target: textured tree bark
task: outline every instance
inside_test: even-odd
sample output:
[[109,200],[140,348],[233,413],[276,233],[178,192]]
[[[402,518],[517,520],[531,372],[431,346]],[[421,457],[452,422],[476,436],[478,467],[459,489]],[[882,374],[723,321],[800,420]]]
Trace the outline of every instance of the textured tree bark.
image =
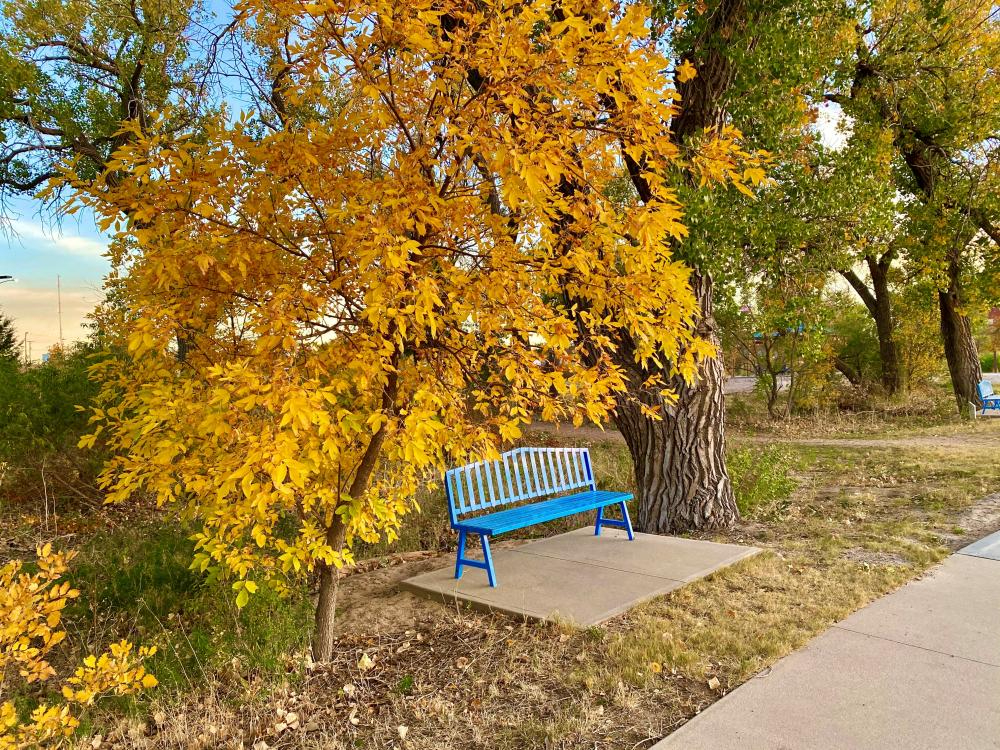
[[966,415],[970,402],[980,408],[982,404],[978,394],[977,385],[982,379],[981,365],[977,346],[968,317],[962,313],[959,278],[960,268],[956,260],[952,258],[948,268],[949,285],[947,289],[939,290],[939,300],[941,332],[954,394],[960,414]]
[[[334,630],[339,577],[336,566],[322,562],[319,566],[319,596],[316,607],[312,649],[313,659],[318,662],[329,661],[332,657],[335,631]],[[335,516],[334,524],[327,530],[327,543],[338,552],[343,549],[346,529],[339,516]]]
[[895,326],[892,315],[891,298],[888,286],[888,263],[876,262],[872,257],[867,258],[872,279],[875,303],[875,308],[872,312],[875,322],[879,346],[881,369],[881,382],[887,393],[893,395],[901,389],[901,368],[894,333]]
[[[738,520],[739,514],[725,462],[724,399],[724,369],[721,359],[713,358],[702,363],[699,381],[690,386],[678,377],[669,382],[679,395],[676,405],[663,405],[658,395],[641,389],[644,373],[634,372],[632,392],[620,400],[616,408],[615,422],[626,442],[633,460],[638,496],[637,528],[643,532],[665,534],[683,531],[727,528]],[[708,275],[692,274],[692,285],[701,303],[703,313],[698,325],[698,334],[718,344],[712,313],[712,280]],[[650,419],[641,412],[640,403],[662,407],[663,420]]]
[[[676,404],[662,405],[654,395],[641,393],[640,385],[648,373],[634,373],[632,392],[617,403],[615,421],[625,439],[633,460],[638,491],[638,529],[653,533],[673,533],[686,530],[727,528],[738,520],[739,514],[725,462],[724,368],[721,358],[704,361],[698,381],[690,386],[678,378],[668,379],[678,396]],[[725,123],[725,99],[737,73],[731,57],[737,33],[747,24],[748,12],[745,0],[719,0],[701,34],[688,50],[677,50],[677,59],[691,60],[699,72],[695,78],[676,82],[682,105],[670,124],[676,142],[683,147],[688,140]],[[691,283],[702,309],[696,332],[719,347],[713,316],[713,286],[711,277],[694,264]],[[626,151],[621,155],[641,200],[648,203],[652,193],[641,175],[641,166]],[[627,370],[633,370],[632,347],[626,344],[617,353],[617,364]],[[663,420],[650,419],[643,414],[638,403],[662,407]]]

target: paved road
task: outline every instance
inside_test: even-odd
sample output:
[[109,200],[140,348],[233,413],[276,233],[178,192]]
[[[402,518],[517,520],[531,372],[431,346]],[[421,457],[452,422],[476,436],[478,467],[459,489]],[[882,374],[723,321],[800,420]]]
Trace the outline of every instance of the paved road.
[[853,614],[797,652],[779,661],[769,670],[741,686],[654,747],[658,750],[915,750],[1000,748],[1000,531],[954,555],[919,580]]

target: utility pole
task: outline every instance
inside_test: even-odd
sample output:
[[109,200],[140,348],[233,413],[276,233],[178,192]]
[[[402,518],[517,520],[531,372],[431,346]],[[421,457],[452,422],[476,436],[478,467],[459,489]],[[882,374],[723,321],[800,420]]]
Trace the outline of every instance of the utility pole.
[[28,367],[30,363],[30,357],[28,351],[28,334],[29,333],[25,332],[23,340],[22,351],[23,356],[24,354],[24,361],[25,367]]
[[57,298],[58,314],[59,336],[59,343],[60,349],[61,351],[64,347],[62,314],[61,297],[61,276],[57,275]]

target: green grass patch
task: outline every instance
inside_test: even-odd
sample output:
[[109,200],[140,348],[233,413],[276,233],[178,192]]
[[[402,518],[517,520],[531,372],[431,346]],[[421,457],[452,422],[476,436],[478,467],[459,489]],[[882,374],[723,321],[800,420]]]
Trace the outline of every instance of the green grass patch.
[[232,590],[226,582],[211,582],[188,568],[194,551],[186,531],[179,526],[159,523],[102,532],[87,540],[70,573],[72,581],[82,594],[67,610],[67,627],[78,632],[76,640],[92,651],[103,649],[110,642],[124,637],[143,645],[157,645],[158,651],[147,665],[166,691],[192,689],[223,676],[245,681],[265,680],[286,674],[293,656],[305,649],[311,629],[312,605],[304,594],[284,599],[263,586],[242,611],[236,607]]
[[775,446],[747,446],[729,450],[727,457],[727,464],[740,513],[746,517],[776,517],[781,514],[791,493],[797,484],[792,474],[794,460],[791,452],[786,448]]

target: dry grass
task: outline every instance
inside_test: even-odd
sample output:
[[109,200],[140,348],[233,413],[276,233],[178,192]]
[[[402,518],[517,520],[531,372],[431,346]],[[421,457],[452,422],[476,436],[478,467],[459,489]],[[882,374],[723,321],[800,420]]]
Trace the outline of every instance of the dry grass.
[[[324,667],[304,667],[302,657],[289,657],[289,678],[276,687],[253,681],[210,682],[198,691],[159,697],[144,718],[120,722],[112,742],[125,747],[428,748],[645,748],[727,692],[853,611],[916,576],[964,540],[1000,526],[1000,501],[978,505],[975,501],[1000,482],[1000,468],[993,459],[1000,442],[969,425],[970,441],[940,449],[897,450],[788,444],[797,489],[781,505],[746,520],[731,533],[711,538],[765,547],[766,552],[587,631],[471,613],[416,599],[396,589],[397,580],[445,561],[416,561],[353,576],[343,582],[345,602],[336,659]],[[623,485],[630,474],[623,446],[605,442],[594,452],[599,470]]]
[[853,395],[849,391],[837,391],[843,396],[834,403],[816,406],[813,410],[802,410],[777,423],[769,419],[762,400],[752,393],[727,396],[727,425],[735,434],[764,434],[788,439],[854,437],[868,438],[926,434],[963,435],[979,430],[991,431],[995,436],[1000,430],[1000,420],[990,417],[972,423],[958,415],[950,387],[942,386],[913,391],[893,399],[871,395]]

